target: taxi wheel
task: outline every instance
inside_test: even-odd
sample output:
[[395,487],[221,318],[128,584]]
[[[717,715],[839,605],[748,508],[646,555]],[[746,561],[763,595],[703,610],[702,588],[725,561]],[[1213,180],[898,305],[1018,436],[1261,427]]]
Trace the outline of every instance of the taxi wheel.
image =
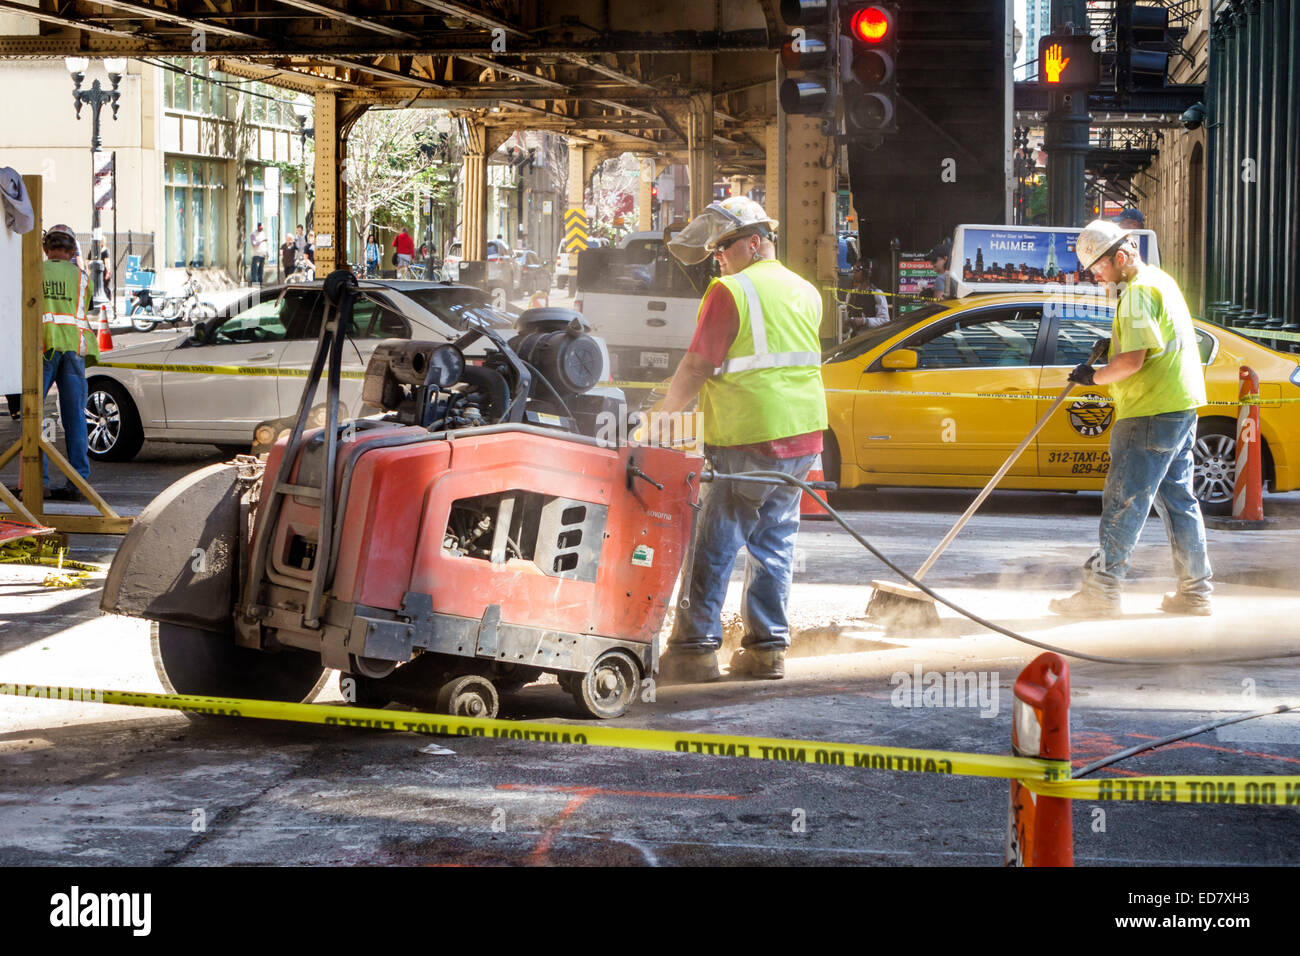
[[[834,432],[828,428],[823,434],[823,449],[821,454],[823,470],[825,480],[835,482],[838,486],[841,482],[842,474],[840,451]],[[845,490],[842,485],[840,490]]]
[[1198,423],[1197,436],[1193,451],[1194,465],[1193,487],[1203,513],[1217,516],[1230,515],[1232,510],[1235,467],[1236,437],[1235,422],[1217,419],[1203,419]]
[[85,409],[88,433],[88,457],[98,461],[123,462],[133,459],[142,447],[144,439],[139,414],[133,402],[124,388],[115,382],[103,378],[90,381]]

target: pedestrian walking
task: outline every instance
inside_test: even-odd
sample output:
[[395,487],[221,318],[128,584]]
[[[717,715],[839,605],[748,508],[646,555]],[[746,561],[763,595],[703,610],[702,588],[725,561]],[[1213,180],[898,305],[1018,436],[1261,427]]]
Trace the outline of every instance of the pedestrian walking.
[[1172,548],[1178,590],[1166,595],[1160,609],[1171,614],[1211,615],[1211,574],[1202,515],[1193,485],[1193,447],[1196,440],[1197,408],[1206,403],[1204,372],[1188,307],[1173,277],[1141,260],[1136,237],[1110,221],[1098,219],[1080,231],[1075,247],[1081,267],[1092,270],[1099,282],[1126,284],[1114,315],[1108,364],[1097,369],[1083,363],[1071,371],[1069,380],[1084,385],[1109,385],[1116,418],[1110,437],[1110,465],[1104,488],[1099,547],[1086,564],[1082,590],[1069,597],[1052,600],[1049,609],[1058,614],[1085,617],[1112,617],[1121,613],[1120,595],[1134,548],[1153,504],[1164,525]]
[[367,277],[374,277],[378,275],[379,267],[381,256],[381,250],[374,233],[372,231],[367,238],[364,255],[366,266],[366,273]]
[[413,240],[404,225],[393,241],[392,245],[395,250],[394,257],[394,264],[400,276],[404,278],[408,267],[413,260],[415,249]]
[[[775,259],[776,222],[754,200],[741,196],[710,204],[668,244],[672,254],[690,264],[714,255],[723,275],[709,284],[702,301],[695,336],[656,412],[679,414],[699,395],[705,453],[716,472],[779,471],[803,480],[820,452],[827,416],[820,366],[821,293]],[[748,553],[741,613],[744,630],[741,653],[731,663],[732,675],[771,679],[782,678],[789,633],[787,610],[799,520],[800,489],[784,483],[759,484],[719,481],[709,486],[696,520],[693,559],[684,588],[690,599],[690,609],[679,611],[659,672],[666,683],[710,681],[720,677],[716,653],[722,644],[721,609],[738,550],[743,545]]]
[[267,237],[262,223],[259,222],[250,238],[251,264],[250,282],[255,285],[261,285],[263,281],[263,275],[268,246]]
[[[92,296],[90,276],[71,262],[77,248],[75,235],[67,225],[57,224],[47,230],[41,242],[47,259],[43,264],[43,399],[56,381],[58,386],[60,416],[64,431],[67,460],[82,478],[89,478],[88,439],[86,413],[87,387],[84,364],[88,358],[94,361],[98,358],[97,339],[88,319]],[[81,494],[72,483],[50,490],[48,463],[42,455],[42,475],[46,499],[65,501],[79,501]]]

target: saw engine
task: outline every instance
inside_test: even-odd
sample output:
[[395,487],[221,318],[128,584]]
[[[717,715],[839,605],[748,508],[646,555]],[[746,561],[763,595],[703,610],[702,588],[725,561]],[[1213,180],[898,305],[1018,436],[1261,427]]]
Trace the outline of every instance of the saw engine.
[[[689,543],[703,462],[700,457],[657,446],[611,445],[595,438],[602,414],[619,414],[616,400],[593,392],[601,364],[600,348],[571,313],[523,314],[518,335],[508,343],[484,326],[451,343],[389,340],[376,347],[365,373],[364,399],[384,414],[342,423],[336,421],[338,355],[358,288],[339,272],[325,286],[331,305],[294,427],[261,462],[247,457],[196,472],[163,493],[141,515],[114,561],[104,592],[103,609],[153,619],[155,655],[164,684],[179,693],[298,701],[312,697],[329,667],[338,669],[345,700],[364,707],[396,701],[460,716],[495,716],[502,696],[551,674],[586,715],[605,719],[623,715],[658,662],[656,639]],[[329,414],[324,428],[306,428],[311,397],[328,364]],[[469,363],[463,350],[482,335],[492,343],[485,356]]]

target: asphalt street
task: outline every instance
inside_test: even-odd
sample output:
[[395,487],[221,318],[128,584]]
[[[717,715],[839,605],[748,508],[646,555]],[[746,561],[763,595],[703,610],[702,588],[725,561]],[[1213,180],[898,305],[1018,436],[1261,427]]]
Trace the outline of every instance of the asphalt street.
[[[710,864],[1001,865],[1008,785],[1000,780],[463,737],[440,738],[352,729],[187,717],[176,713],[86,703],[0,698],[0,863],[104,865],[305,864]],[[1072,590],[1097,533],[1098,494],[997,493],[926,578],[954,601],[1036,640],[1107,656],[1159,659],[1158,666],[1071,662],[1074,765],[1222,716],[1300,702],[1300,672],[1294,658],[1300,594],[1293,571],[1298,531],[1209,532],[1219,589],[1213,618],[1176,618],[1158,611],[1161,594],[1173,586],[1168,549],[1158,522],[1147,525],[1121,620],[1070,623],[1047,614],[1047,599]],[[786,680],[658,688],[617,723],[626,726],[1003,754],[1010,750],[1013,681],[1038,652],[943,609],[937,630],[889,632],[864,617],[872,581],[888,573],[841,529],[825,521],[804,524],[792,602],[795,635]],[[146,622],[100,614],[97,589],[46,590],[43,569],[0,565],[0,681],[159,691]],[[1073,810],[1076,862],[1084,866],[1289,864],[1300,861],[1298,808],[1075,801]],[[1300,774],[1300,715],[1283,714],[1220,729],[1122,762],[1096,774],[1114,781],[1137,774]],[[916,490],[836,496],[854,527],[905,568],[917,567],[969,500],[972,493]],[[129,515],[185,472],[222,459],[214,447],[148,445],[132,464],[94,466],[94,483],[110,502]],[[503,717],[588,724],[570,699],[549,679],[504,700]],[[986,691],[982,699],[928,706],[899,692],[914,674],[974,674]],[[107,562],[116,539],[85,536],[72,541],[74,557]],[[728,652],[740,634],[736,613],[743,565],[738,564],[727,606]],[[1267,496],[1266,514],[1300,516],[1300,495]],[[317,702],[344,707],[332,673]],[[1234,655],[1266,659],[1229,665],[1197,662]],[[0,446],[17,437],[14,424],[4,421]]]

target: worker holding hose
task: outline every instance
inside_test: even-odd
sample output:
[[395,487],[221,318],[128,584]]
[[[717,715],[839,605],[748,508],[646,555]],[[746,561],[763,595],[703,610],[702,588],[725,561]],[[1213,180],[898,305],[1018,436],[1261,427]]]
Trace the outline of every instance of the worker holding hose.
[[[777,225],[754,200],[741,196],[710,204],[667,244],[673,254],[688,265],[714,255],[723,274],[709,285],[702,300],[695,337],[655,412],[675,416],[699,395],[705,453],[717,473],[778,471],[804,480],[821,449],[827,415],[820,369],[821,295],[812,285],[776,260],[774,240]],[[736,555],[743,545],[748,554],[741,614],[744,630],[741,652],[731,665],[731,675],[763,679],[781,679],[789,636],[787,612],[799,518],[800,489],[791,485],[718,481],[709,486],[696,519],[693,558],[683,589],[690,606],[679,611],[659,670],[665,683],[704,682],[720,678],[716,652],[722,645],[721,611]]]
[[1193,446],[1196,439],[1197,408],[1206,403],[1204,375],[1195,332],[1186,303],[1173,277],[1141,260],[1136,237],[1108,220],[1095,220],[1081,231],[1075,244],[1080,267],[1091,270],[1100,283],[1124,283],[1113,322],[1109,362],[1098,369],[1083,363],[1070,372],[1070,381],[1085,385],[1109,385],[1117,416],[1110,438],[1110,465],[1104,489],[1099,550],[1087,561],[1082,589],[1076,594],[1049,602],[1053,613],[1082,617],[1109,617],[1121,614],[1120,593],[1134,548],[1153,503],[1164,524],[1171,543],[1178,588],[1165,597],[1160,609],[1171,614],[1211,615],[1211,572],[1201,511],[1193,487]]

